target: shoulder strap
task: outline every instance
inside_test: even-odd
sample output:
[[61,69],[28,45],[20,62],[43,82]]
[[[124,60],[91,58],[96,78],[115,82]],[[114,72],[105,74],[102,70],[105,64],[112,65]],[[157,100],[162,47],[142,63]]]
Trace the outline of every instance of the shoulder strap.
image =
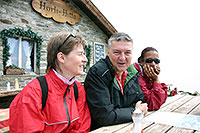
[[43,110],[46,104],[46,102],[48,94],[48,88],[47,84],[46,79],[44,76],[40,76],[36,78],[39,80],[42,92],[42,110]]
[[[47,79],[43,76],[37,77],[38,81],[39,80],[42,91],[42,110],[43,110],[46,104],[46,102],[48,94],[48,86],[46,80]],[[74,89],[75,100],[77,101],[78,97],[78,88],[75,82],[74,83],[73,87]]]
[[75,100],[77,101],[78,97],[78,88],[75,82],[74,83],[73,87],[74,89]]

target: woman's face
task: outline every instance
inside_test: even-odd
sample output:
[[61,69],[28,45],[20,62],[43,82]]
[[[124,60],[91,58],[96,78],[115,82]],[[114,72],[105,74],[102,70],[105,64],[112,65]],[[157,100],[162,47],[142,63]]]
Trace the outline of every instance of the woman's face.
[[141,62],[141,65],[144,66],[145,64],[150,66],[151,67],[156,68],[157,65],[158,67],[160,62],[158,54],[156,51],[149,51],[145,53],[144,57]]
[[62,75],[67,78],[67,77],[71,78],[75,76],[83,74],[83,70],[85,63],[87,63],[88,60],[87,59],[85,55],[85,53],[82,45],[81,44],[77,44],[79,45],[76,45],[72,51],[67,55],[63,55],[63,61],[60,66],[60,67],[62,71]]

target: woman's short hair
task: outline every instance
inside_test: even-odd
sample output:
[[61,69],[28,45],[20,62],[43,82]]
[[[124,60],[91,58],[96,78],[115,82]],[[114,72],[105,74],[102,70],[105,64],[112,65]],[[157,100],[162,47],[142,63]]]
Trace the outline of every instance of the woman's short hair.
[[48,43],[47,50],[47,67],[46,72],[48,72],[51,68],[60,70],[61,72],[59,65],[58,66],[57,55],[60,51],[61,52],[66,55],[68,55],[74,48],[76,46],[80,44],[85,48],[86,44],[85,40],[80,36],[76,36],[72,34],[63,32],[59,32],[51,37]]

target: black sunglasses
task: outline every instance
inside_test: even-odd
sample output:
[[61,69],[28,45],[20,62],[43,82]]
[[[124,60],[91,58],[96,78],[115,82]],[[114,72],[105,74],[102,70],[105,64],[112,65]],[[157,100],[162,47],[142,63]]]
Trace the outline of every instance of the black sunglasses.
[[76,36],[75,35],[71,33],[71,34],[67,36],[63,43],[63,44],[58,47],[58,51],[60,51],[60,49],[70,37],[71,37],[75,38]]
[[148,63],[152,63],[153,61],[157,64],[158,64],[160,63],[160,59],[156,59],[148,58],[147,59],[143,59],[143,62]]

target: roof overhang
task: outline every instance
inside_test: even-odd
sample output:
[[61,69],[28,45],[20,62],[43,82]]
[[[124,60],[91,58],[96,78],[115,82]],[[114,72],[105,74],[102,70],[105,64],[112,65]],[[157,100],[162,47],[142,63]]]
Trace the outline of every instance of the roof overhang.
[[112,25],[105,17],[98,9],[90,0],[72,0],[89,18],[109,37],[115,33],[116,32],[118,31],[112,26]]

